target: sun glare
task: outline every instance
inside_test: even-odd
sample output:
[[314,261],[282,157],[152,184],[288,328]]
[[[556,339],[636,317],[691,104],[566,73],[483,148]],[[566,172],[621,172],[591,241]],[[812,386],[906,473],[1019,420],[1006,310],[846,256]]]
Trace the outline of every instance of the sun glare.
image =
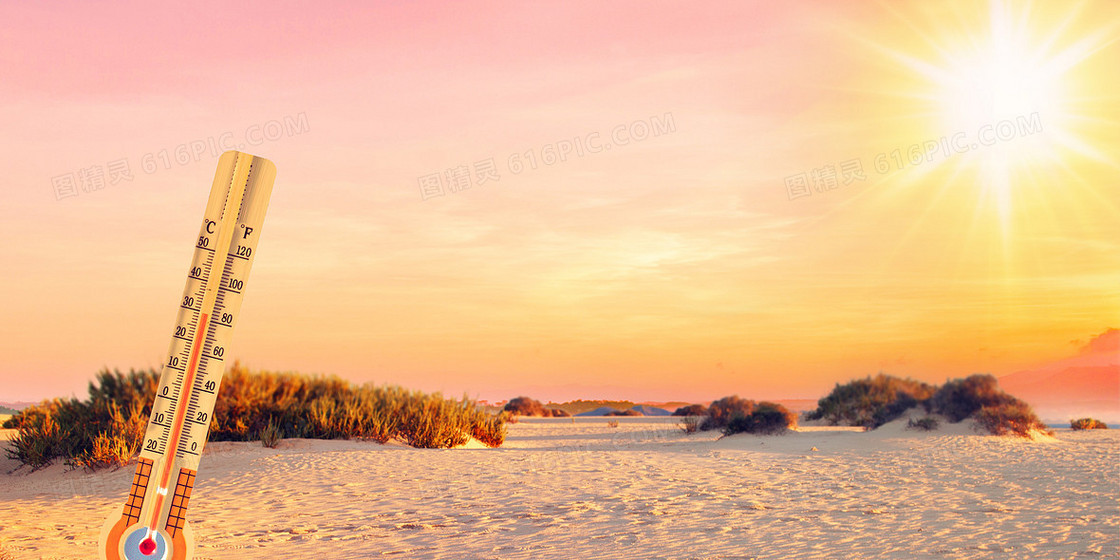
[[961,13],[939,13],[931,23],[934,31],[919,33],[925,48],[924,56],[908,49],[884,49],[889,57],[920,79],[914,86],[924,91],[899,92],[910,98],[924,100],[927,106],[917,111],[926,116],[929,135],[947,139],[942,145],[952,154],[938,164],[951,164],[951,176],[976,183],[978,208],[992,209],[1006,234],[1019,196],[1040,196],[1042,178],[1067,167],[1066,155],[1073,154],[1110,162],[1111,157],[1096,151],[1082,129],[1098,119],[1081,107],[1082,100],[1099,97],[1083,79],[1080,66],[1115,39],[1111,28],[1101,27],[1088,33],[1074,28],[1079,11],[1073,3],[1059,13],[1042,13],[1037,5],[992,0],[981,18],[964,17]]
[[1062,110],[1061,85],[1061,69],[1048,62],[1046,53],[1035,43],[1025,25],[1018,26],[1000,3],[992,3],[990,26],[985,36],[976,37],[952,51],[937,82],[941,119],[947,129],[972,131],[989,124],[1035,113],[1054,115]]

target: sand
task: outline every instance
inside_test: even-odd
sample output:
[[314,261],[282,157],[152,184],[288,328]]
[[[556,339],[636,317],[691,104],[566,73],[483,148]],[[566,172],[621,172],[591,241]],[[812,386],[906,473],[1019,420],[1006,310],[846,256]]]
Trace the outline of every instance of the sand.
[[[898,421],[873,432],[811,426],[783,436],[736,436],[720,439],[713,432],[686,436],[672,426],[674,419],[622,418],[613,429],[605,418],[529,419],[511,426],[507,443],[500,449],[423,450],[355,441],[286,440],[275,450],[252,443],[215,443],[208,445],[188,514],[196,534],[196,559],[354,558],[465,559],[966,558],[1120,558],[1120,430],[1078,432],[1059,430],[1054,438],[1031,441],[974,434],[964,423],[930,433],[909,432]],[[33,473],[0,474],[0,547],[13,558],[96,558],[95,545],[102,521],[123,503],[132,468],[90,474],[56,465]],[[6,473],[16,465],[5,459],[0,466]]]

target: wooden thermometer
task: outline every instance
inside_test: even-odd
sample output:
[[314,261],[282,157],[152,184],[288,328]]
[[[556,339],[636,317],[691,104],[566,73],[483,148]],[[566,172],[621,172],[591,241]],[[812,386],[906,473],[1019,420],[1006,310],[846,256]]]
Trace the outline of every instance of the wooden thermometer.
[[221,155],[194,250],[167,357],[164,361],[158,387],[132,483],[123,510],[113,512],[101,532],[99,551],[101,560],[187,560],[193,556],[193,537],[185,516],[199,462],[207,438],[216,397],[225,368],[228,346],[236,321],[275,178],[275,167],[269,160],[232,150]]

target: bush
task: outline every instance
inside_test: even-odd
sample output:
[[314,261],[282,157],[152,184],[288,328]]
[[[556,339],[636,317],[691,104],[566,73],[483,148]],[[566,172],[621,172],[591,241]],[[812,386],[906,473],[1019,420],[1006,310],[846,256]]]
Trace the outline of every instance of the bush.
[[706,416],[708,413],[708,408],[701,404],[693,404],[677,408],[672,414],[672,416],[682,416],[686,417],[693,416]]
[[993,376],[985,374],[975,374],[963,379],[949,381],[938,390],[926,405],[927,410],[946,416],[952,422],[959,422],[970,417],[974,418],[982,428],[995,435],[1004,435],[1011,434],[1029,438],[1033,430],[1048,434],[1052,433],[1039,419],[1028,404],[1002,391],[998,386],[998,382]]
[[[983,428],[996,435],[1010,434],[1027,435],[1034,430],[1050,433],[1027,404],[999,389],[997,380],[991,375],[979,374],[947,382],[940,388],[913,380],[896,378],[880,374],[874,378],[869,377],[842,385],[838,384],[828,396],[819,400],[817,409],[806,414],[808,420],[824,419],[832,424],[848,424],[873,429],[900,416],[908,409],[921,405],[929,413],[941,414],[954,423],[974,417]],[[926,420],[910,421],[909,426],[921,429]]]
[[282,432],[276,424],[270,422],[260,433],[260,440],[263,447],[270,448],[276,448],[283,436]]
[[1029,405],[1012,397],[1007,400],[995,405],[984,406],[974,415],[977,423],[993,435],[1006,435],[1010,434],[1022,437],[1030,437],[1034,431],[1052,435],[1052,433],[1038,418]]
[[[450,447],[465,443],[471,435],[488,446],[498,446],[504,441],[507,416],[486,414],[470,399],[454,400],[395,387],[354,386],[338,378],[268,373],[251,374],[236,363],[226,374],[219,390],[209,429],[209,441],[247,441],[260,438],[265,445],[274,438],[361,438],[383,443],[396,437],[417,448]],[[19,431],[8,447],[8,455],[35,470],[62,458],[71,466],[93,469],[126,464],[138,452],[158,385],[158,372],[151,371],[132,372],[128,374],[101,372],[90,385],[89,400],[55,399],[24,410],[10,420]]]
[[735,413],[729,421],[723,432],[726,436],[738,433],[746,433],[768,435],[785,433],[789,428],[796,427],[796,415],[780,404],[768,402],[761,402],[756,405],[749,414]]
[[611,428],[618,428],[620,424],[618,420],[610,420],[607,422],[607,426]]
[[1071,420],[1070,426],[1072,430],[1083,430],[1104,429],[1108,429],[1108,427],[1104,422],[1091,418],[1083,418],[1075,420]]
[[503,410],[518,416],[543,417],[570,417],[571,414],[561,409],[545,407],[542,403],[534,399],[524,396],[512,398],[506,405]]
[[817,420],[822,419],[832,425],[841,425],[862,426],[869,429],[873,429],[899,417],[907,410],[930,398],[937,389],[933,386],[922,382],[880,374],[873,378],[869,377],[852,381],[843,385],[837,384],[831,393],[818,401],[818,408],[806,414],[806,420]]
[[486,413],[480,409],[475,408],[472,424],[471,435],[480,442],[489,447],[498,447],[503,443],[507,433],[507,427],[506,418],[501,414],[495,416]]
[[[89,386],[90,398],[84,402],[74,399],[53,399],[27,408],[12,417],[4,424],[19,430],[7,450],[8,456],[35,470],[46,466],[61,458],[68,466],[92,469],[124,465],[138,451],[156,390],[157,371],[110,372],[106,370],[98,373]],[[143,391],[150,388],[150,395],[142,395]]]
[[916,420],[914,419],[909,419],[907,425],[907,429],[915,430],[928,431],[936,430],[939,426],[939,422],[936,417],[927,416]]
[[127,414],[122,413],[117,403],[109,403],[110,424],[105,431],[99,432],[93,441],[90,449],[80,453],[69,462],[73,466],[83,467],[92,470],[109,467],[118,468],[127,464],[139,451],[142,445],[148,419],[148,414],[141,414],[139,406],[135,402]]
[[998,388],[998,382],[993,376],[984,374],[976,374],[963,379],[949,381],[939,388],[929,401],[928,409],[944,416],[954,423],[959,422],[973,415],[985,406],[992,406],[1007,402],[1011,397]]
[[686,434],[692,434],[697,432],[701,421],[701,417],[692,415],[686,415],[678,422],[677,426]]
[[716,429],[722,429],[726,427],[734,415],[738,414],[744,416],[748,416],[754,409],[756,403],[754,401],[740,398],[736,395],[732,395],[712,402],[708,409],[708,415],[700,424],[699,429],[705,431]]

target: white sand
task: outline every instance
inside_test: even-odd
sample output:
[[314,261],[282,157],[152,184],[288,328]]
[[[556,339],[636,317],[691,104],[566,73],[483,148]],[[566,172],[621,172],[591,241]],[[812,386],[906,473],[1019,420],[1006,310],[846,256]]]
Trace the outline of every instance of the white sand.
[[[337,558],[482,559],[845,558],[1120,558],[1120,431],[1060,432],[1052,440],[1035,442],[973,434],[962,424],[929,434],[907,431],[897,422],[870,433],[813,426],[781,437],[736,436],[716,441],[716,434],[682,435],[669,419],[623,418],[615,429],[602,418],[524,420],[512,426],[506,445],[499,449],[416,450],[402,446],[343,441],[287,440],[275,451],[253,443],[212,443],[203,460],[188,516],[195,529],[198,558],[227,559]],[[16,465],[2,459],[0,477],[0,545],[14,558],[96,558],[95,544],[102,521],[123,503],[133,469],[91,474],[55,466],[33,473],[2,474]]]

